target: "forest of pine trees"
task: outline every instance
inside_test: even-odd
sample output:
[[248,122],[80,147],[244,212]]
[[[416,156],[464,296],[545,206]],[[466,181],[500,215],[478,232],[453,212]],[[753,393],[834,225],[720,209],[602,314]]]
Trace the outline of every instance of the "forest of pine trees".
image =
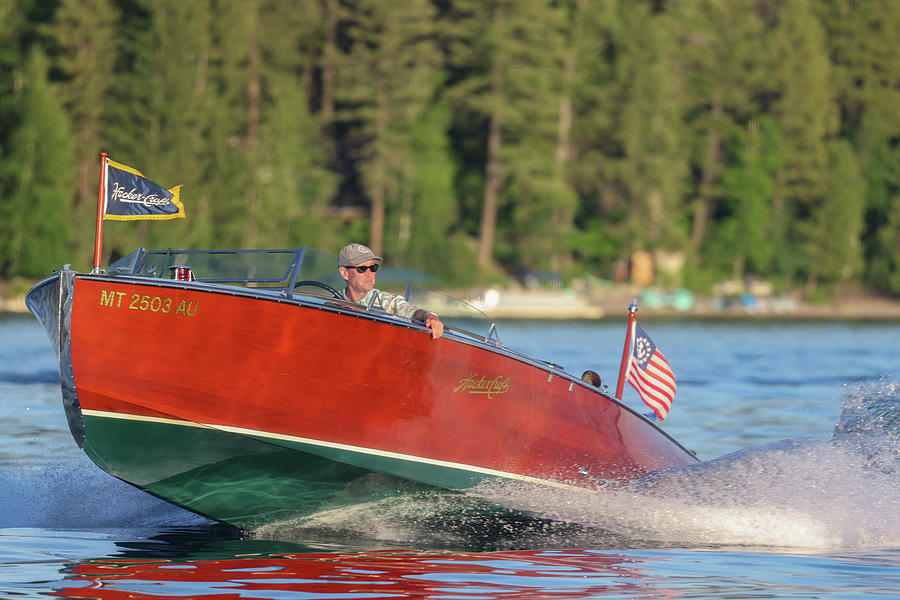
[[759,277],[781,288],[825,296],[848,284],[900,295],[900,3],[866,0],[0,0],[0,277],[41,277],[65,262],[83,270],[91,265],[100,151],[170,188],[180,184],[188,219],[164,222],[107,222],[104,262],[140,247],[243,248],[314,246],[334,253],[349,240],[367,243],[393,263],[418,268],[453,284],[495,280],[527,270],[609,277],[615,265],[639,250],[683,256],[685,267],[671,284],[706,292],[716,280]]

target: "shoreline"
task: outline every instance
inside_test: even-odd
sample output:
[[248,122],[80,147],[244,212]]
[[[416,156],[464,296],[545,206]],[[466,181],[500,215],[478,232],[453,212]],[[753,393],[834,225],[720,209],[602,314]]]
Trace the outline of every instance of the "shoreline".
[[[900,300],[858,290],[841,293],[828,302],[814,303],[790,296],[758,299],[755,304],[748,306],[736,300],[725,302],[719,297],[696,297],[692,307],[686,310],[680,310],[670,307],[640,307],[639,312],[646,318],[685,318],[705,320],[719,320],[798,321],[835,320],[866,321],[891,321],[900,320]],[[621,295],[608,309],[621,311],[621,314],[627,314],[627,304]]]
[[15,296],[11,298],[0,297],[0,313],[27,313],[28,311],[25,302],[25,298],[24,294],[19,296]]
[[692,296],[689,306],[675,302],[661,303],[654,289],[622,284],[586,294],[544,291],[508,290],[495,292],[495,298],[489,301],[483,289],[480,293],[448,293],[471,303],[494,319],[597,320],[626,319],[632,299],[638,298],[638,313],[642,319],[727,321],[732,320],[761,321],[806,321],[829,320],[867,321],[900,321],[900,299],[858,290],[842,292],[829,302],[811,303],[794,296],[786,296],[754,299],[753,304],[746,304],[734,299],[726,299],[710,296]]
[[[762,300],[754,306],[747,306],[738,302],[724,303],[720,298],[697,296],[689,307],[681,309],[671,306],[654,306],[640,300],[645,289],[622,285],[590,295],[574,294],[561,291],[529,290],[501,290],[491,298],[490,290],[447,291],[447,294],[465,300],[496,320],[611,320],[626,318],[632,298],[639,298],[639,315],[644,319],[658,319],[778,321],[801,320],[900,321],[900,299],[860,291],[846,292],[828,302],[816,304],[792,298],[766,302]],[[24,294],[0,298],[0,313],[28,313]]]

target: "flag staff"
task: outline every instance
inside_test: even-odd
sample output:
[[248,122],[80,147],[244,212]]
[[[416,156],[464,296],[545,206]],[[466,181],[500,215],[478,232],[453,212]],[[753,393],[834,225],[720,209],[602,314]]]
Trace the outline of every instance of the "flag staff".
[[615,398],[621,401],[627,366],[629,361],[630,348],[634,322],[638,308],[638,302],[637,298],[633,298],[629,306],[629,316],[624,347],[616,389]]
[[105,171],[107,156],[107,152],[100,152],[100,176],[98,192],[98,199],[96,221],[95,241],[93,273],[99,272],[101,260],[103,227],[105,188]]

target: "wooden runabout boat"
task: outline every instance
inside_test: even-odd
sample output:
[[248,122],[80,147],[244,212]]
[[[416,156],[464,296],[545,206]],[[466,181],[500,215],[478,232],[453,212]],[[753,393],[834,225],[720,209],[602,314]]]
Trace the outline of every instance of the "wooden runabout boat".
[[58,356],[64,406],[74,440],[101,469],[151,494],[215,520],[246,529],[418,487],[465,490],[489,479],[591,489],[606,481],[627,481],[650,471],[694,464],[697,459],[655,425],[602,390],[552,364],[524,355],[502,344],[494,322],[472,306],[439,294],[407,288],[409,302],[439,314],[446,325],[444,336],[435,340],[421,324],[385,313],[377,304],[365,307],[341,299],[336,257],[307,247],[288,250],[203,251],[138,251],[105,268],[84,274],[65,267],[30,290],[26,303],[46,329]]

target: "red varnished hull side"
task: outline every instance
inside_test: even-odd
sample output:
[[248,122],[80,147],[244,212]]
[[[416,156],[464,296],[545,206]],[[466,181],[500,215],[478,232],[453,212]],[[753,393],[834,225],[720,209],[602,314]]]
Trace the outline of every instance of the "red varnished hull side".
[[[584,480],[583,467],[594,477],[623,480],[650,470],[692,464],[693,457],[644,420],[589,389],[569,381],[527,363],[448,338],[433,340],[423,331],[291,304],[174,287],[129,284],[112,280],[78,279],[75,286],[72,326],[73,371],[82,409],[165,417],[313,439],[536,477],[577,483]],[[510,381],[491,395],[460,384],[472,376]]]

